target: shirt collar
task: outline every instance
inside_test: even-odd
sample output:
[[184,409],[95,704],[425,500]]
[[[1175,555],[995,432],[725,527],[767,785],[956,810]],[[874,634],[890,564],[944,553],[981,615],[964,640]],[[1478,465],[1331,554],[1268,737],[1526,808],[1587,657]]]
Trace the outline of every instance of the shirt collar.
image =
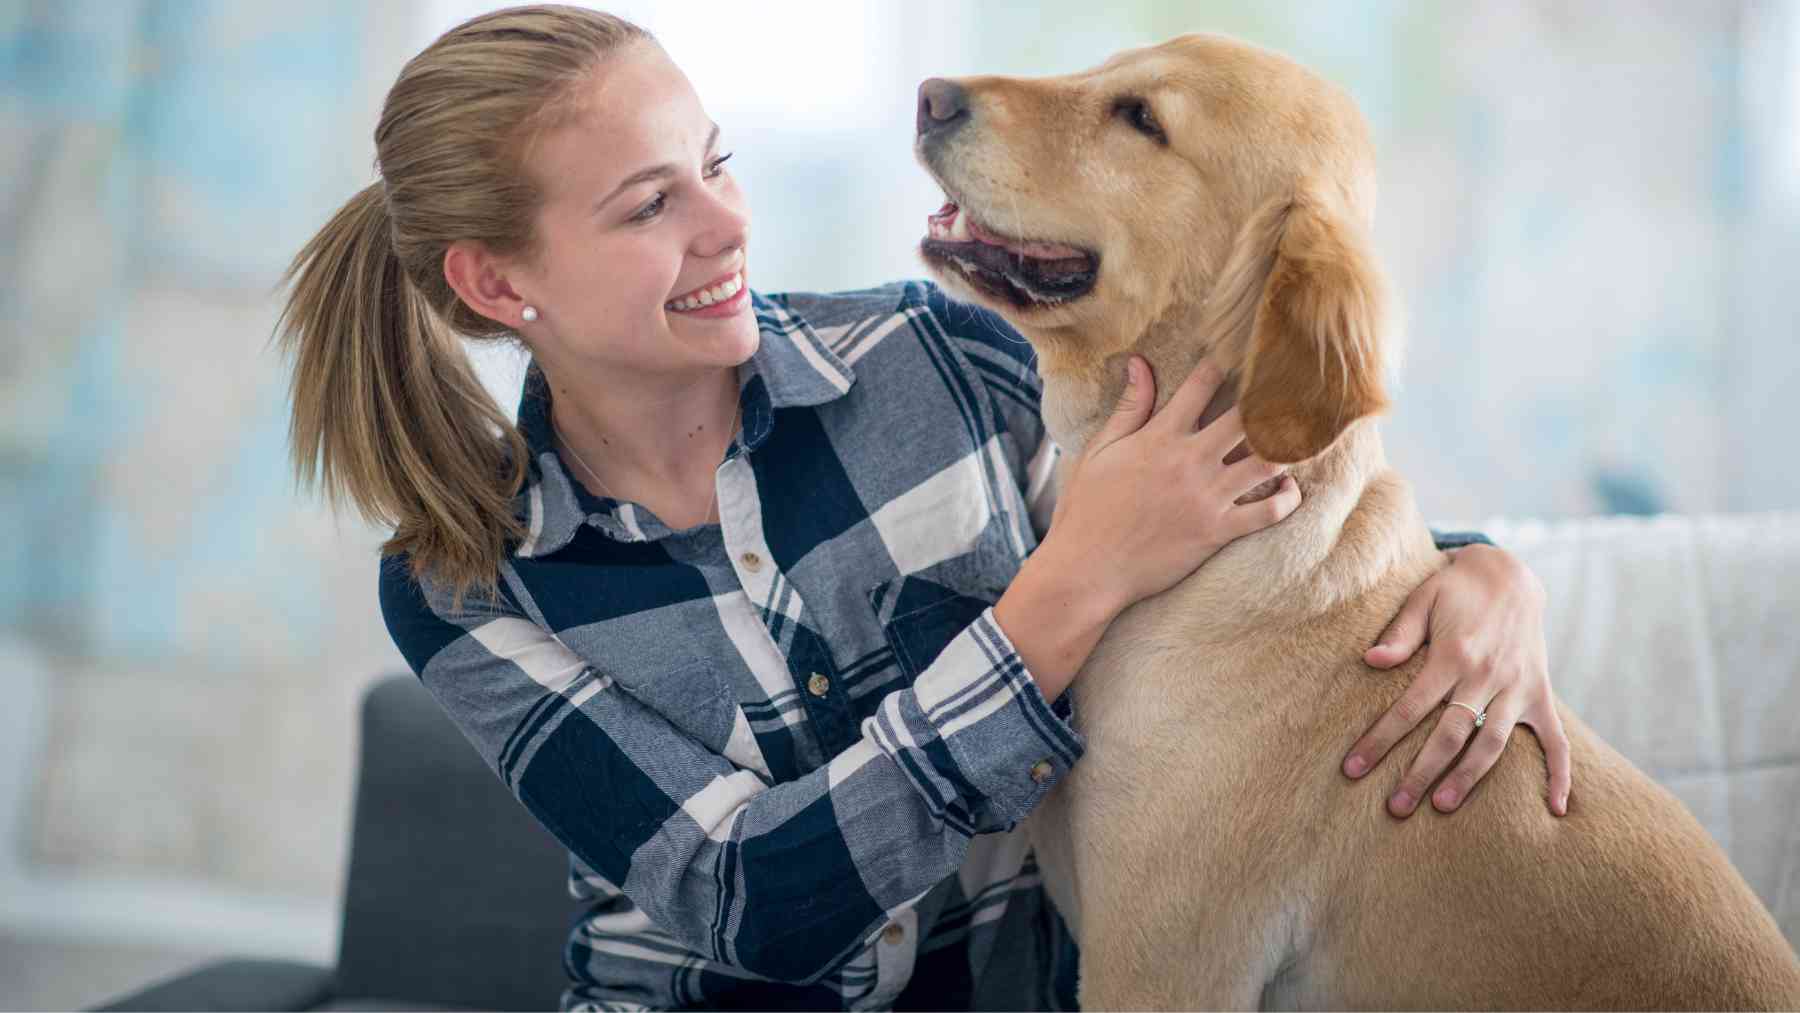
[[[592,494],[568,475],[555,448],[550,425],[551,391],[534,357],[527,366],[516,421],[530,454],[526,483],[515,503],[517,513],[529,532],[514,554],[533,558],[557,551],[570,541],[585,520],[619,541],[648,541],[674,532],[641,505]],[[757,351],[738,367],[743,443],[734,443],[726,457],[761,447],[772,431],[776,409],[823,404],[843,396],[855,381],[855,373],[781,297],[766,298],[752,290],[751,297],[760,335]]]

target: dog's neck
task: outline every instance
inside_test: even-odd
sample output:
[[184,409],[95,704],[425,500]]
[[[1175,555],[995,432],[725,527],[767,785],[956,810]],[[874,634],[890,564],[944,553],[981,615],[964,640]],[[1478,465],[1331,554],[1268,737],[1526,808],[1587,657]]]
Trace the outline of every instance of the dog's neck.
[[[1185,303],[1146,325],[1136,339],[1122,348],[1077,329],[1051,330],[1026,325],[1022,328],[1039,356],[1039,372],[1043,382],[1043,418],[1052,437],[1065,452],[1078,455],[1104,424],[1124,392],[1126,358],[1133,353],[1143,356],[1150,366],[1156,395],[1155,410],[1160,411],[1199,362],[1222,345],[1243,340],[1235,335],[1218,333],[1220,322],[1205,319],[1205,300]],[[1227,380],[1205,408],[1199,425],[1211,421],[1236,403],[1235,381]],[[1195,342],[1194,334],[1212,334],[1211,341]]]
[[1213,637],[1230,639],[1249,629],[1273,623],[1297,626],[1344,607],[1398,573],[1418,573],[1419,581],[1437,561],[1408,484],[1389,468],[1374,419],[1353,423],[1323,454],[1288,468],[1301,490],[1302,503],[1288,518],[1227,545],[1169,594],[1178,597],[1183,612],[1201,617]]
[[[1389,468],[1374,419],[1355,422],[1322,454],[1288,468],[1302,492],[1302,503],[1292,515],[1271,527],[1233,541],[1182,582],[1133,610],[1156,612],[1158,622],[1179,621],[1197,640],[1227,642],[1268,623],[1300,624],[1332,611],[1401,574],[1413,586],[1441,562],[1414,503],[1409,485]],[[1076,455],[1104,422],[1123,384],[1074,383],[1066,374],[1046,373],[1043,409],[1053,437]],[[1139,344],[1158,379],[1159,410],[1200,357],[1175,347]],[[1199,423],[1209,423],[1236,403],[1236,387],[1228,380],[1208,403]],[[1274,493],[1276,482],[1256,489],[1254,499]],[[1111,369],[1087,374],[1109,376]]]

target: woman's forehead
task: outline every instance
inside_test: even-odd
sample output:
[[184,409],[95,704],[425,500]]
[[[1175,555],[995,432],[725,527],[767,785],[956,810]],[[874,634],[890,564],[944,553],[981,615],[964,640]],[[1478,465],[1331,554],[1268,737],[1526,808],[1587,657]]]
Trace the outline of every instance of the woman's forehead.
[[553,186],[565,180],[580,188],[611,187],[641,169],[665,163],[682,163],[698,157],[712,126],[689,82],[676,66],[655,45],[640,45],[610,56],[583,87],[574,116],[542,138],[535,152],[537,163]]

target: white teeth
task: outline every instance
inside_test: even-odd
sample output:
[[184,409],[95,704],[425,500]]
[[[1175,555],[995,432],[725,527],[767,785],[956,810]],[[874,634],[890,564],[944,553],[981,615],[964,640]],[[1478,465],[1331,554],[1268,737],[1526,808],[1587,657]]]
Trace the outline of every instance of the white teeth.
[[664,308],[677,311],[690,311],[728,300],[743,288],[742,274],[740,273],[717,285],[681,299],[666,303]]
[[957,240],[966,241],[970,239],[966,213],[959,209],[953,220],[950,232],[951,237]]

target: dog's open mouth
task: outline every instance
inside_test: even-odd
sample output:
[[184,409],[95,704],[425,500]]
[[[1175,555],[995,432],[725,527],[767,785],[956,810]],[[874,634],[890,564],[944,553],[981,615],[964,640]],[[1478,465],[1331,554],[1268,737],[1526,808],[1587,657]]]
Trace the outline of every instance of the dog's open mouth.
[[1063,244],[1006,237],[978,223],[954,201],[947,201],[941,209],[928,217],[928,234],[919,247],[928,261],[956,272],[978,291],[1022,309],[1066,302],[1091,292],[1097,280],[1098,254]]

